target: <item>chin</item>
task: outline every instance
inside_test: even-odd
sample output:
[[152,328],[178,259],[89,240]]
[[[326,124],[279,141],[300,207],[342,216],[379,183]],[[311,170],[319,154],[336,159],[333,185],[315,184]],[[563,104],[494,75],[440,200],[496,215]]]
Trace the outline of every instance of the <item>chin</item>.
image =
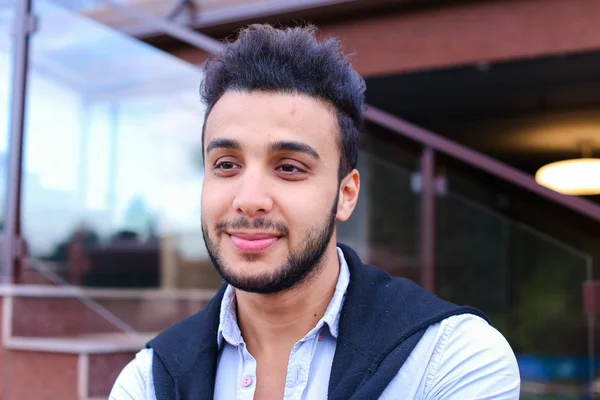
[[237,257],[226,265],[233,266],[235,267],[230,270],[239,276],[250,277],[267,275],[273,273],[280,267],[281,263],[273,262],[266,260],[264,256],[253,254],[245,254]]
[[243,263],[237,263],[235,268],[232,268],[224,272],[234,281],[239,282],[244,282],[261,280],[265,280],[269,281],[269,277],[276,275],[277,268],[272,265],[268,265],[253,263],[249,264]]

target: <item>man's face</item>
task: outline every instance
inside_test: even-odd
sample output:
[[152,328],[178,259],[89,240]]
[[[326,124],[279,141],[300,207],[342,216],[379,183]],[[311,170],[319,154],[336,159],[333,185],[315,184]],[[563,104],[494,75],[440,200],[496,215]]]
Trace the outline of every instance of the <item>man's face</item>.
[[304,95],[229,91],[214,105],[206,122],[204,142],[206,172],[202,192],[202,224],[205,243],[215,267],[227,282],[241,290],[259,293],[274,293],[294,287],[319,269],[324,254],[332,240],[338,208],[339,183],[338,178],[339,157],[337,118],[332,107],[321,101]]

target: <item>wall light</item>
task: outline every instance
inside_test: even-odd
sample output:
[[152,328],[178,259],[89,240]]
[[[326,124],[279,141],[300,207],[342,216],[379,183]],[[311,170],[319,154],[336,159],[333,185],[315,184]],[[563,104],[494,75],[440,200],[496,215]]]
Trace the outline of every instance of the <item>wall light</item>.
[[581,143],[582,158],[565,160],[548,164],[539,169],[535,176],[536,181],[540,184],[561,193],[569,195],[600,195],[600,158],[591,158],[591,146],[587,143]]

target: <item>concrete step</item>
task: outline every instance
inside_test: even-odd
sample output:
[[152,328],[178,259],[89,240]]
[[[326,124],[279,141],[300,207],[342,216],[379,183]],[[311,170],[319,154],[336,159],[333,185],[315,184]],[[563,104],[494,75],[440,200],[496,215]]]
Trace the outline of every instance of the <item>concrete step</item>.
[[98,333],[111,333],[126,332],[132,330],[138,332],[154,332],[161,331],[202,309],[215,292],[206,290],[87,289],[73,287],[38,285],[0,285],[0,293],[8,303],[4,309],[8,313],[7,322],[12,336],[25,337],[54,337],[77,336]]
[[[107,399],[113,384],[122,369],[146,343],[160,331],[201,309],[213,295],[214,291],[90,289],[47,285],[19,285],[1,284],[0,289],[0,330],[2,334],[0,357],[5,373],[0,374],[0,399],[5,400],[40,399],[49,400],[92,400]],[[109,322],[107,318],[119,323]]]
[[6,375],[2,376],[3,399],[10,400],[32,399],[63,400],[76,400],[107,399],[111,389],[119,373],[124,367],[154,334],[133,335],[123,334],[108,334],[77,337],[54,338],[28,337],[14,337],[5,342],[2,351],[2,358],[8,367]]

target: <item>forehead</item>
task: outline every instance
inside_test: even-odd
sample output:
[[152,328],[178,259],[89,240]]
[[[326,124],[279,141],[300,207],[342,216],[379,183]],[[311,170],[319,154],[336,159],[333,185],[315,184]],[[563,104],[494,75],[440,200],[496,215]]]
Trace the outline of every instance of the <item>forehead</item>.
[[213,107],[206,121],[204,146],[214,138],[229,138],[234,139],[245,145],[266,143],[282,140],[293,140],[302,141],[316,147],[325,152],[337,149],[339,130],[334,107],[324,101],[303,94],[284,94],[278,93],[227,91],[217,102]]

